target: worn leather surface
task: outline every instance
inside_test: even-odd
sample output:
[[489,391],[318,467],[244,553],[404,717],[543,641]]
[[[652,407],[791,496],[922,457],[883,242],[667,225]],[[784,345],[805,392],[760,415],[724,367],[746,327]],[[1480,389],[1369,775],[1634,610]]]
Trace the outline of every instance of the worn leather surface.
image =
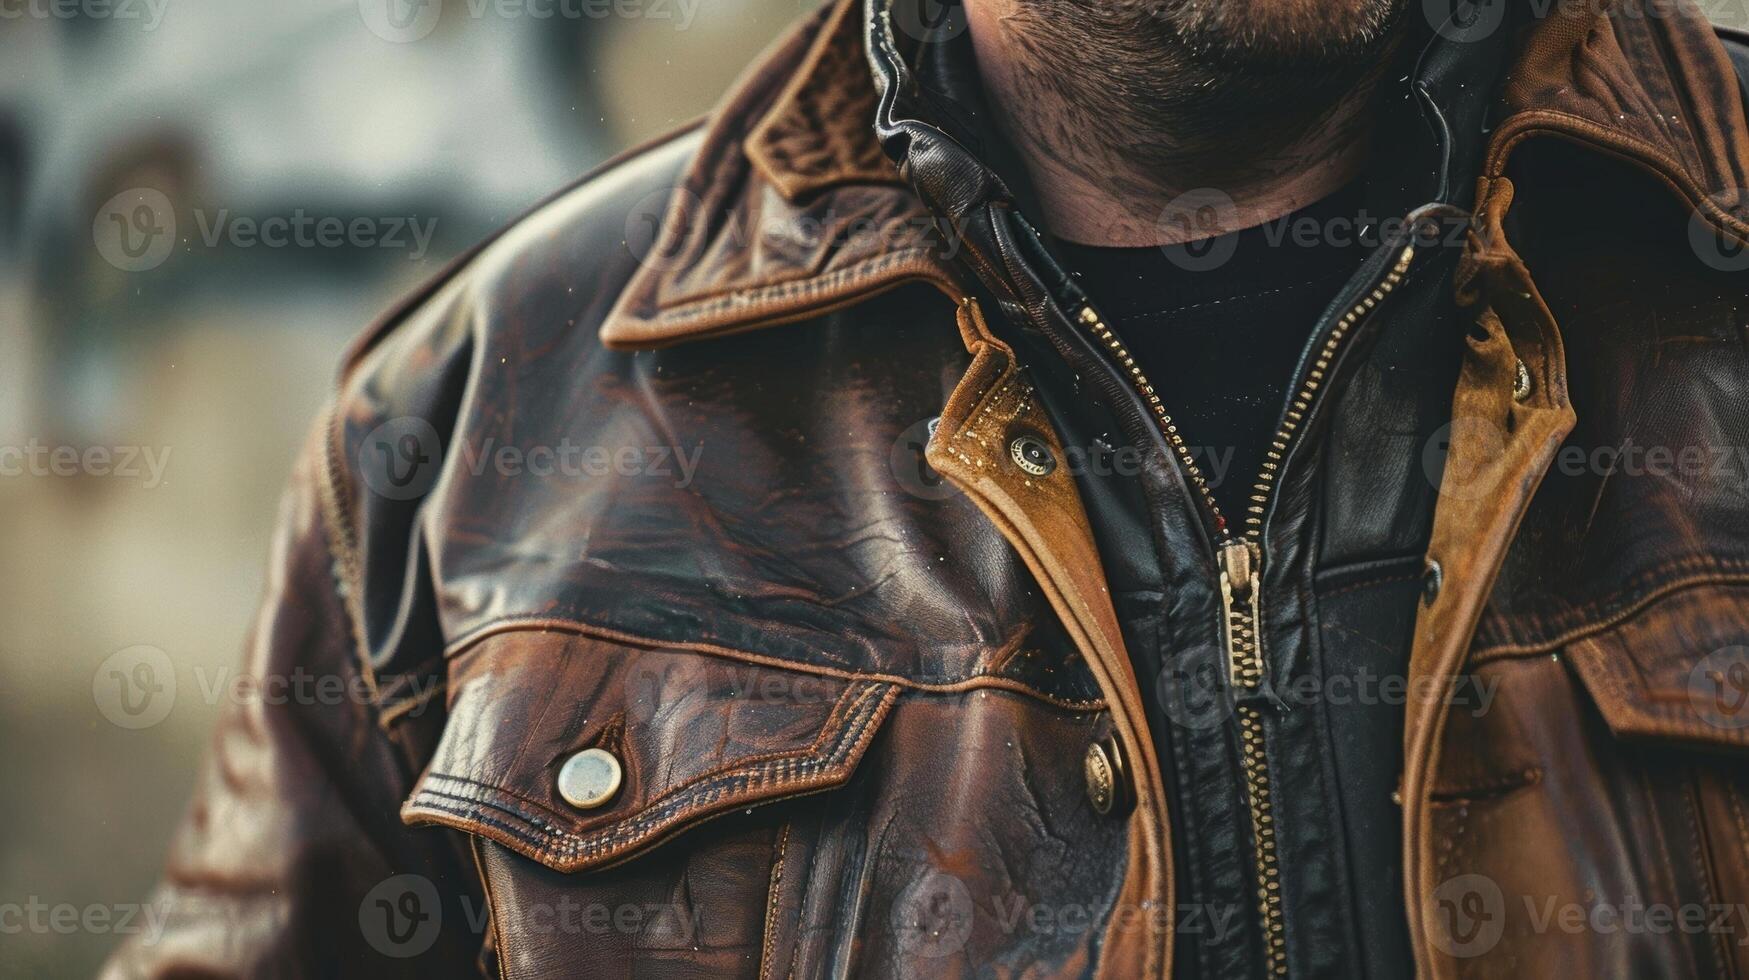
[[[1082,335],[1056,329],[1078,298],[1016,208],[1017,194],[876,84],[882,22],[843,2],[802,23],[704,125],[610,164],[501,234],[366,332],[294,477],[247,666],[256,677],[306,671],[359,683],[363,698],[231,708],[159,892],[169,929],[117,952],[109,976],[443,976],[564,977],[1165,976],[1174,968],[1179,820],[1154,749],[1146,691],[1104,574],[1105,509],[1061,470],[1041,478],[1014,465],[1007,443],[1021,429],[1066,453],[1043,380],[1067,372],[1114,418],[1136,410]],[[1416,304],[1382,310],[1376,342],[1344,376],[1269,533],[1296,557],[1270,586],[1308,589],[1271,624],[1297,664],[1326,663],[1353,585],[1400,591],[1417,562],[1387,530],[1423,521],[1442,577],[1415,612],[1409,680],[1485,682],[1498,693],[1485,714],[1414,700],[1402,714],[1402,892],[1358,900],[1399,902],[1418,971],[1428,976],[1733,975],[1749,969],[1735,933],[1556,928],[1543,909],[1749,902],[1743,737],[1689,695],[1707,657],[1745,642],[1743,475],[1564,473],[1558,450],[1643,442],[1742,446],[1746,338],[1742,278],[1710,266],[1689,232],[1741,242],[1746,136],[1739,85],[1714,34],[1694,18],[1558,5],[1520,37],[1470,192],[1476,223],[1451,261],[1449,309],[1466,331],[1449,355],[1416,362],[1457,419],[1433,507],[1368,495],[1351,454],[1398,400],[1423,427],[1422,387],[1369,382],[1364,365],[1425,317]],[[1154,541],[1163,650],[1211,642],[1209,531],[1172,459],[1149,450],[1136,490]],[[614,751],[627,779],[607,805],[580,811],[557,794],[558,767],[586,747]],[[1083,790],[1083,758],[1094,742],[1120,747],[1129,804],[1102,816]],[[1348,952],[1290,921],[1290,963],[1307,975],[1346,969]],[[1322,765],[1317,744],[1291,745],[1292,718],[1270,729],[1284,768]],[[1204,960],[1210,975],[1252,975],[1259,959],[1236,944]],[[569,445],[581,470],[540,473],[537,461]],[[1310,836],[1290,845],[1296,872],[1316,857]],[[1512,397],[1520,360],[1533,381],[1527,398]]]

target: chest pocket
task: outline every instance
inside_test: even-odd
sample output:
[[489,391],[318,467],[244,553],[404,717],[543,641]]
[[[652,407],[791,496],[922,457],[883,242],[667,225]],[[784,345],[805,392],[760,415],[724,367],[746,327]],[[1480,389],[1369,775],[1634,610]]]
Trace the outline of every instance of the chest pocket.
[[[430,763],[402,808],[405,823],[448,827],[470,835],[488,894],[491,936],[504,976],[632,976],[653,966],[725,976],[758,976],[769,944],[767,908],[788,829],[778,801],[833,789],[848,781],[900,694],[894,684],[801,671],[681,649],[646,648],[556,632],[514,631],[486,638],[451,660],[449,716]],[[686,831],[686,847],[661,847]]]
[[1711,584],[1672,592],[1611,627],[1547,651],[1492,656],[1476,666],[1471,687],[1484,697],[1450,713],[1433,810],[1436,854],[1434,939],[1452,956],[1456,975],[1483,975],[1507,961],[1523,974],[1749,976],[1749,952],[1742,943],[1749,900],[1749,636],[1749,588]]

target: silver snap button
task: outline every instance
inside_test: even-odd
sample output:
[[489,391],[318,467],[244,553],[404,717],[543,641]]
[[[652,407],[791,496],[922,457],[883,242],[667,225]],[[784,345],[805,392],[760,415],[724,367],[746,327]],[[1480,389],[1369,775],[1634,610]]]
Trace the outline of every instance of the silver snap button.
[[1049,446],[1041,439],[1033,435],[1024,433],[1013,437],[1009,447],[1010,457],[1017,467],[1033,476],[1045,476],[1055,469],[1056,459]]
[[557,787],[560,794],[571,805],[580,809],[594,809],[606,804],[618,793],[623,781],[623,771],[620,761],[611,753],[598,748],[578,752],[565,762],[557,777]]
[[1531,374],[1527,365],[1519,358],[1516,362],[1516,370],[1513,388],[1513,396],[1515,401],[1522,402],[1528,398],[1531,392],[1532,384]]

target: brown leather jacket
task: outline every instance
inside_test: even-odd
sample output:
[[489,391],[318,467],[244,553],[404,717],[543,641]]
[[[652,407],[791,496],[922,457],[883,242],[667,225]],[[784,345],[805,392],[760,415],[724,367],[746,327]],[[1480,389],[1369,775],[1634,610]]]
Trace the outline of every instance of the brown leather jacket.
[[[609,163],[457,263],[361,338],[286,496],[266,602],[246,656],[258,676],[331,678],[330,695],[236,706],[222,726],[160,892],[167,929],[118,952],[111,976],[881,977],[918,975],[1164,977],[1186,919],[1175,884],[1173,823],[1145,701],[1105,576],[1100,542],[1056,417],[1035,382],[1050,340],[1110,381],[1128,365],[1094,310],[1051,274],[1001,187],[962,163],[955,140],[906,114],[916,34],[882,3],[842,0],[790,32],[702,124]],[[1749,138],[1740,83],[1715,32],[1686,7],[1558,4],[1516,34],[1478,149],[1440,300],[1464,318],[1451,390],[1432,393],[1452,424],[1424,550],[1408,569],[1416,599],[1398,797],[1408,941],[1423,976],[1749,975],[1749,708],[1749,489],[1739,448],[1749,444],[1749,307],[1736,246],[1749,237]],[[1398,239],[1306,365],[1279,476],[1256,512],[1264,606],[1222,605],[1215,531],[1192,513],[1196,490],[1162,427],[1141,465],[1166,496],[1168,552],[1186,568],[1182,621],[1223,639],[1236,684],[1268,687],[1290,669],[1235,648],[1230,631],[1266,634],[1269,654],[1314,645],[1328,555],[1309,545],[1394,525],[1367,481],[1421,471],[1419,445],[1398,461],[1352,463],[1403,405],[1340,334],[1416,322],[1389,285],[1419,275],[1422,249]],[[1269,876],[1243,914],[1265,973],[1337,974],[1276,907]],[[1264,760],[1291,740],[1275,710],[1241,702],[1234,744]],[[1088,385],[1101,398],[1153,425],[1152,390]],[[1236,826],[1269,837],[1267,761]],[[1487,712],[1454,711],[1446,694],[1460,676],[1496,692]],[[1639,470],[1595,465],[1596,451],[1644,447]]]

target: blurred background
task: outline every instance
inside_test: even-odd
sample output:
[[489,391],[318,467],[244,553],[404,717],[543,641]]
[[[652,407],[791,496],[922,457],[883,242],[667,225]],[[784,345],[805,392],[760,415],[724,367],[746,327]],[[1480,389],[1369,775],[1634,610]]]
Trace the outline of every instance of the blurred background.
[[[329,392],[342,346],[378,312],[458,252],[614,152],[706,112],[750,60],[814,0],[0,0],[0,791],[0,977],[89,977],[120,938],[121,917],[146,899],[188,795],[260,593],[277,499],[302,436]],[[174,671],[177,695],[162,717],[133,714],[108,675],[116,663]]]

